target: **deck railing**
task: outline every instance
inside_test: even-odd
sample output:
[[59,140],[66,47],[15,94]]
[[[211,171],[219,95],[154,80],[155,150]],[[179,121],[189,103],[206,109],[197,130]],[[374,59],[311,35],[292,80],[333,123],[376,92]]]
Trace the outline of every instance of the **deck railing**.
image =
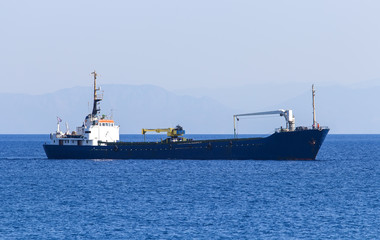
[[[320,130],[329,129],[327,126],[321,126],[312,128],[314,127],[312,126],[300,126],[296,127],[294,131],[313,130],[312,129]],[[277,128],[276,127],[275,132],[279,133],[280,132],[289,132],[290,130],[286,128]]]

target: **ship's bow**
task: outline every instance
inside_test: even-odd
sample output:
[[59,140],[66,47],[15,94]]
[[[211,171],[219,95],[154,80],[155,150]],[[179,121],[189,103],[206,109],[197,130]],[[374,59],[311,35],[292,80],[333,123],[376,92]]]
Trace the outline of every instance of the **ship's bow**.
[[290,132],[282,132],[276,133],[270,137],[272,156],[273,159],[305,160],[315,160],[318,153],[329,131],[329,128],[317,128],[319,129],[314,129],[298,130]]

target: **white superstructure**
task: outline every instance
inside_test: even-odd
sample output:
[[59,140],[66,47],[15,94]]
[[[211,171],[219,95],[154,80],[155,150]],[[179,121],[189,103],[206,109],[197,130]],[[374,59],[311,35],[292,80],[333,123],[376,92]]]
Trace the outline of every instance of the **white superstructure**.
[[113,120],[104,115],[99,115],[100,110],[98,107],[98,103],[102,100],[97,93],[101,88],[96,88],[96,80],[97,74],[95,71],[92,73],[94,76],[94,101],[93,110],[91,114],[87,115],[82,125],[82,126],[76,128],[76,131],[63,133],[60,129],[60,124],[61,120],[62,119],[58,118],[58,122],[57,131],[50,134],[51,144],[56,145],[79,145],[77,146],[86,145],[94,146],[97,145],[105,145],[106,142],[115,142],[119,141],[119,126],[117,126]]

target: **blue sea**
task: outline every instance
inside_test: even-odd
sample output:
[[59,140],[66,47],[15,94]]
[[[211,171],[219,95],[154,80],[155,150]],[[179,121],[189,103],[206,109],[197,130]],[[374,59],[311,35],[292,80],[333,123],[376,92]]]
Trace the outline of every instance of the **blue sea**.
[[[380,239],[380,135],[328,135],[315,161],[295,161],[161,160],[47,160],[41,145],[49,140],[47,135],[0,135],[0,239]],[[136,135],[122,135],[122,140],[142,140]],[[215,138],[219,135],[198,135],[193,138]]]

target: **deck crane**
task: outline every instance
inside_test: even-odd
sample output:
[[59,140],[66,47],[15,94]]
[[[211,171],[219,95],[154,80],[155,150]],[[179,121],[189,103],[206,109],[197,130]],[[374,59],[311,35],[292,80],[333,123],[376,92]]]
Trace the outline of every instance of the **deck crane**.
[[144,142],[145,140],[145,134],[148,132],[155,132],[157,133],[166,132],[168,137],[169,137],[172,139],[176,139],[181,137],[185,134],[185,130],[179,125],[177,125],[176,128],[167,128],[149,129],[142,129],[142,133],[144,136]]
[[295,129],[295,118],[292,110],[288,110],[278,109],[280,110],[262,112],[250,113],[243,114],[239,114],[233,115],[234,123],[234,137],[236,137],[236,118],[238,121],[238,117],[246,116],[250,116],[269,115],[274,115],[279,114],[279,115],[284,117],[286,121],[286,129],[283,130],[288,131],[294,131]]

